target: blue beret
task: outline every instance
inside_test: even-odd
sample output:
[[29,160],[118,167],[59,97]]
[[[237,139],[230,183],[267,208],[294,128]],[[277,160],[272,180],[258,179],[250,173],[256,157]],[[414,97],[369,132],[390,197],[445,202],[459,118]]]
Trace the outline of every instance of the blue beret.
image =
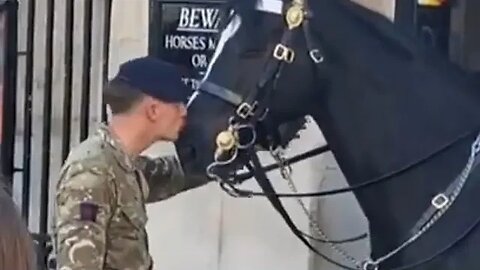
[[192,90],[183,83],[180,71],[178,67],[172,64],[155,57],[147,56],[134,59],[121,64],[118,73],[114,79],[123,81],[132,87],[137,89],[147,95],[166,102],[174,103],[181,102],[185,103]]

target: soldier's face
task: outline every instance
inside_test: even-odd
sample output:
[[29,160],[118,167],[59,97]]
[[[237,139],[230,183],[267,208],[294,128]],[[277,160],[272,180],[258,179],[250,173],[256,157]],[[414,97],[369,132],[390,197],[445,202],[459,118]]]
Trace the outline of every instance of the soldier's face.
[[185,105],[182,103],[168,103],[157,100],[153,100],[147,111],[147,116],[150,121],[148,121],[152,124],[151,128],[151,132],[154,132],[156,141],[157,140],[176,141],[178,138],[180,133],[184,127],[186,122],[187,111]]

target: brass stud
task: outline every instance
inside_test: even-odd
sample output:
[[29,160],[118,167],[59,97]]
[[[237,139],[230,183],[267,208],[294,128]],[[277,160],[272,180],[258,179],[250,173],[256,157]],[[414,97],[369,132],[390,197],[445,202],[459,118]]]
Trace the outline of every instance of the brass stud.
[[288,27],[290,30],[297,27],[301,25],[304,19],[304,13],[303,8],[301,5],[295,4],[289,8],[286,13],[285,17]]
[[228,130],[226,130],[219,133],[216,138],[216,142],[217,148],[223,151],[228,151],[232,149],[235,145],[236,140],[235,136],[232,131]]

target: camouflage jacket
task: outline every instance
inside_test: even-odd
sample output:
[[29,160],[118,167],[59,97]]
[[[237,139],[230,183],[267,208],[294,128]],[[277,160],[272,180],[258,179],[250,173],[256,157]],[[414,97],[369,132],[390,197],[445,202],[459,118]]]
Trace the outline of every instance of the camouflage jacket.
[[89,269],[87,270],[106,269],[139,270],[152,269],[152,260],[148,250],[148,242],[145,227],[147,220],[145,203],[163,200],[181,192],[205,184],[208,180],[203,177],[185,177],[177,160],[173,157],[164,157],[153,159],[142,157],[133,160],[122,151],[119,144],[109,133],[105,127],[101,127],[97,132],[71,151],[61,171],[56,191],[54,231],[57,269],[66,270]]

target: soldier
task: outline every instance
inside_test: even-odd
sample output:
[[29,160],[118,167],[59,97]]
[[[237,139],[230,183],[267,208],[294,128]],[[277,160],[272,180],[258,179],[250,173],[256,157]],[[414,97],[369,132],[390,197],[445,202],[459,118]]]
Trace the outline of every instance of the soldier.
[[141,270],[152,269],[152,259],[149,254],[145,225],[147,221],[145,203],[161,201],[186,190],[205,185],[209,180],[204,176],[184,176],[178,161],[173,157],[164,157],[153,159],[140,156],[143,151],[158,140],[175,141],[186,121],[186,109],[184,104],[190,91],[182,82],[180,75],[173,65],[150,57],[142,57],[122,64],[116,77],[112,79],[104,89],[104,100],[111,107],[112,118],[108,126],[102,125],[97,132],[71,151],[61,171],[56,192],[56,217],[54,229],[57,261],[57,269],[66,270],[86,269],[90,270],[103,269]]

